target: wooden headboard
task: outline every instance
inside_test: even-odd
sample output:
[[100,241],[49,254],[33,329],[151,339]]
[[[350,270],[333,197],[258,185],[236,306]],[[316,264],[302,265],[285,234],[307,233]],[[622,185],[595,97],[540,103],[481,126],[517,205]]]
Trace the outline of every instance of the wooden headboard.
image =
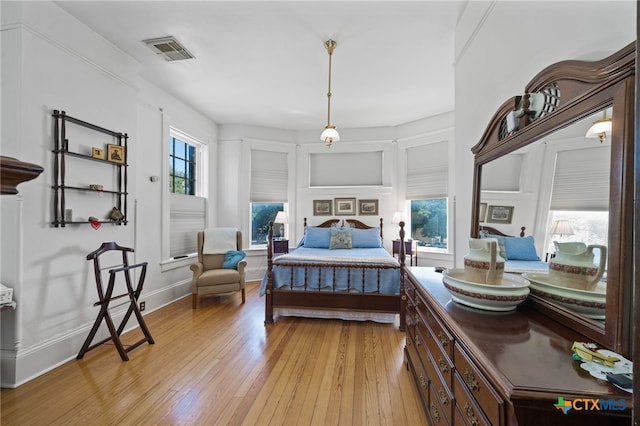
[[[480,231],[485,231],[489,233],[489,234],[503,236],[507,237],[512,236],[503,233],[495,228],[489,226],[481,225],[480,227]],[[520,237],[524,237],[526,228],[525,226],[520,227],[521,231],[519,235]]]
[[[328,228],[336,226],[345,227],[345,221],[347,222],[349,227],[353,228],[362,229],[371,229],[376,227],[374,226],[370,226],[356,219],[328,219],[315,227]],[[381,239],[383,239],[383,218],[380,218],[380,222],[379,226]],[[305,216],[304,221],[304,225],[305,229],[308,225],[307,223],[307,219]]]

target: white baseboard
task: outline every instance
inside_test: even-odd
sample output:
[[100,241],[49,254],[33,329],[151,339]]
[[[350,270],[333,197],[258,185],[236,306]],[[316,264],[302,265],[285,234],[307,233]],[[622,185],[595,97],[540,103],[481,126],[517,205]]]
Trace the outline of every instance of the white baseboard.
[[[71,360],[75,359],[93,325],[92,321],[57,337],[27,348],[22,348],[16,351],[0,350],[0,386],[4,388],[15,388]],[[144,315],[191,294],[191,278],[149,293],[143,293],[143,299],[146,303],[147,308],[143,314]],[[122,319],[128,306],[124,305],[111,311],[111,315],[116,325]],[[92,342],[97,342],[110,336],[104,322]],[[137,321],[130,319],[126,331],[139,327]],[[114,348],[114,357],[119,356]]]

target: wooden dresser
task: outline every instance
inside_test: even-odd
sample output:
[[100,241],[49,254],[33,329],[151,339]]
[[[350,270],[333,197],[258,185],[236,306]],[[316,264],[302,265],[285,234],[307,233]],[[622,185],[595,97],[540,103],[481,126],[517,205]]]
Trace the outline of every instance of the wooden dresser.
[[[579,367],[579,362],[572,361],[572,341],[585,339],[522,305],[517,311],[505,313],[487,312],[470,308],[454,303],[442,283],[442,275],[432,268],[420,267],[407,267],[406,292],[407,296],[405,357],[408,369],[415,379],[427,416],[433,425],[606,425],[631,425],[631,395],[619,390],[609,383],[595,379]],[[559,403],[559,397],[576,405],[565,414],[554,406]],[[594,401],[583,400],[605,399],[604,410],[595,410]]]

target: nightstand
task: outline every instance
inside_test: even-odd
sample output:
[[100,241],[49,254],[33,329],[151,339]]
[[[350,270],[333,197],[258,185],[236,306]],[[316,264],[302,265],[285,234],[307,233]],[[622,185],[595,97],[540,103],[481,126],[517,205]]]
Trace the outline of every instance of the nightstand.
[[[411,239],[404,242],[405,246],[405,256],[408,256],[410,259],[410,265],[413,266],[414,261],[414,257],[415,259],[416,267],[418,263],[417,260],[417,248],[414,248],[414,243]],[[400,249],[400,240],[392,240],[392,256],[399,255]]]
[[289,253],[289,240],[287,239],[274,239],[273,244],[273,253],[276,254]]

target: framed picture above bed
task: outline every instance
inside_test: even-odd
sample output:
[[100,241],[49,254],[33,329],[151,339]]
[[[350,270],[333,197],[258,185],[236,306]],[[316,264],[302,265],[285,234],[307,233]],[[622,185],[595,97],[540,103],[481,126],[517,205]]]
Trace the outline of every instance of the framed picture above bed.
[[514,206],[488,206],[486,222],[491,223],[496,223],[511,224],[513,214]]
[[314,216],[333,215],[332,210],[333,200],[313,200],[313,212]]
[[358,199],[359,209],[359,215],[378,215],[378,199]]
[[335,215],[356,215],[356,198],[334,198],[335,210]]

